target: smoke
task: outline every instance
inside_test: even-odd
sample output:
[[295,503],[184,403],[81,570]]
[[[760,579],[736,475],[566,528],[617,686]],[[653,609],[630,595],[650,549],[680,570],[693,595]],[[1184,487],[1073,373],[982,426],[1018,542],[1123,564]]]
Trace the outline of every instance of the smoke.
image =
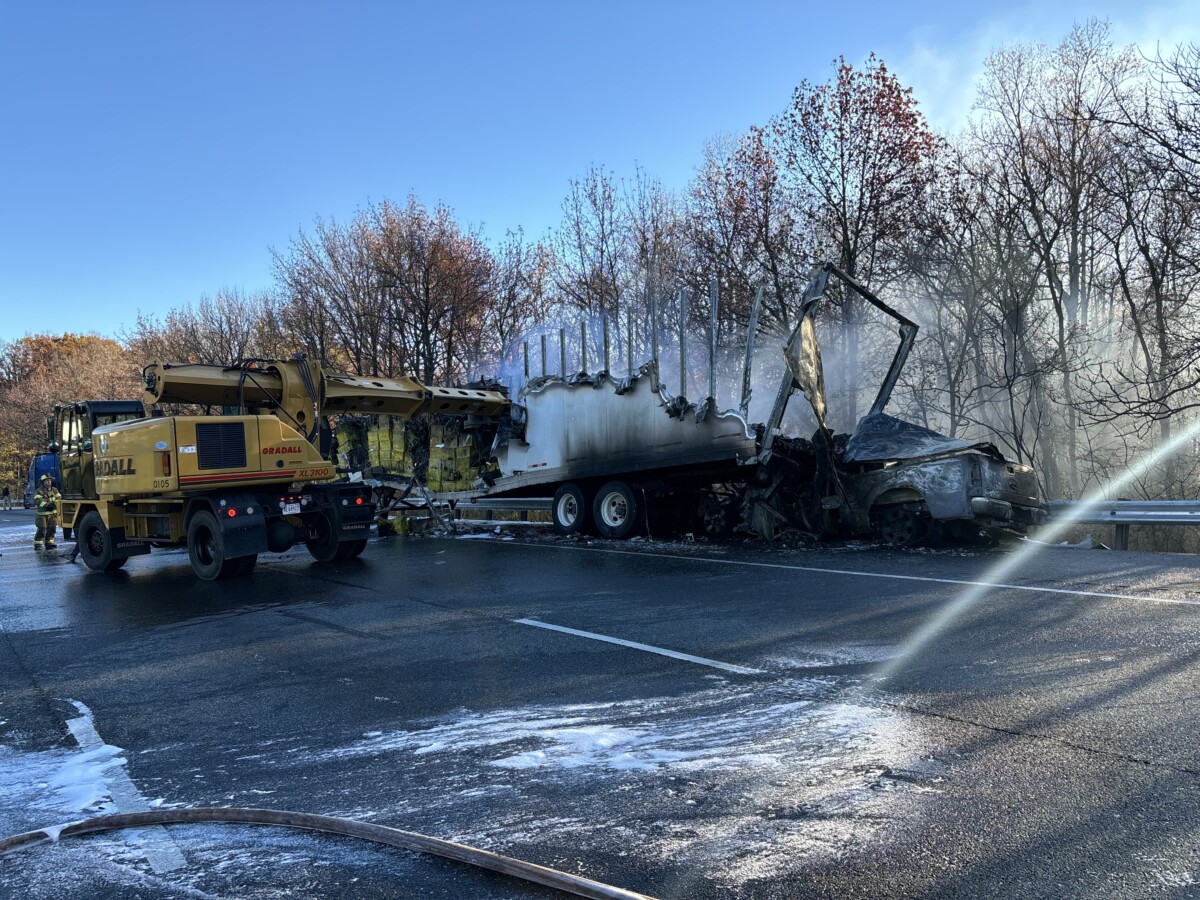
[[[655,342],[649,327],[630,329],[628,320],[619,327],[611,317],[608,321],[608,358],[605,366],[604,342],[605,320],[599,316],[579,316],[533,327],[520,336],[502,358],[495,377],[515,398],[528,380],[546,375],[594,374],[605,369],[616,380],[639,371],[654,358]],[[712,390],[718,411],[738,410],[742,403],[746,341],[745,334],[723,334],[710,364],[710,333],[693,325],[684,332],[682,359],[679,327],[659,329],[657,345],[661,386],[671,396],[684,395],[690,403],[701,403]],[[782,350],[789,335],[778,332],[759,333],[751,360],[750,398],[747,422],[760,423],[768,419],[787,369]],[[790,401],[782,426],[786,433],[811,437],[818,425],[810,405],[799,394]]]

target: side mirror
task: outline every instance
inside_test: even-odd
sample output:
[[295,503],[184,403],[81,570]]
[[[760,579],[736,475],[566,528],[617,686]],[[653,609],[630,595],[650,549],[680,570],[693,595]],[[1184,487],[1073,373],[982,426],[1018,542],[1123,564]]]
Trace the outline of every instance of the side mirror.
[[92,441],[89,439],[85,439],[82,443],[82,450],[85,452],[92,452]]
[[48,452],[52,454],[57,454],[60,452],[61,448],[60,444],[57,442],[51,442],[48,446]]

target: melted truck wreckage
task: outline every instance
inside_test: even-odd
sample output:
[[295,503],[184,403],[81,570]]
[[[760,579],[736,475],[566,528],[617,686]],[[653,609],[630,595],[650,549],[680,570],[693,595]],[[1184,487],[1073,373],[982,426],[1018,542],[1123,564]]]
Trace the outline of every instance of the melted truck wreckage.
[[[592,533],[620,539],[648,529],[704,532],[714,536],[742,529],[770,539],[790,528],[817,538],[876,534],[892,545],[912,546],[939,534],[968,534],[990,529],[1021,531],[1043,519],[1036,476],[1030,467],[1008,461],[992,443],[954,439],[884,413],[919,328],[832,264],[817,267],[801,299],[798,321],[784,347],[786,365],[769,418],[759,425],[748,422],[750,350],[748,346],[741,409],[719,411],[712,395],[697,404],[664,389],[657,356],[622,379],[606,372],[539,376],[527,380],[504,415],[470,422],[480,459],[489,459],[473,489],[440,494],[451,502],[484,496],[544,496],[553,491],[552,521],[559,534]],[[824,374],[814,319],[831,277],[895,322],[900,340],[871,407],[850,434],[836,434],[828,427]],[[806,397],[818,424],[811,438],[785,435],[782,421],[795,393]]]
[[[798,322],[783,350],[787,366],[770,417],[760,429],[757,482],[747,492],[749,527],[771,538],[780,524],[796,525],[818,535],[876,533],[892,545],[911,546],[925,541],[938,530],[966,533],[988,528],[1021,531],[1044,520],[1036,475],[1030,467],[1008,461],[993,444],[955,439],[884,414],[919,328],[833,264],[817,267],[802,297]],[[899,342],[871,407],[850,435],[835,435],[828,426],[824,375],[814,318],[831,276],[897,324]],[[818,423],[812,441],[783,440],[779,428],[789,401],[797,389],[807,397]]]

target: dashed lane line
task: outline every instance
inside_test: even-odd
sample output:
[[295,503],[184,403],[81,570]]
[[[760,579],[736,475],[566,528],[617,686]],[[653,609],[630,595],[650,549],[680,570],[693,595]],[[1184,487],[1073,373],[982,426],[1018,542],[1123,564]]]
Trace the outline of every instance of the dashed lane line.
[[723,662],[637,642],[631,641],[587,631],[579,630],[531,619],[513,619],[514,623],[536,627],[626,647],[701,665],[737,674],[752,675],[764,674],[763,670]]

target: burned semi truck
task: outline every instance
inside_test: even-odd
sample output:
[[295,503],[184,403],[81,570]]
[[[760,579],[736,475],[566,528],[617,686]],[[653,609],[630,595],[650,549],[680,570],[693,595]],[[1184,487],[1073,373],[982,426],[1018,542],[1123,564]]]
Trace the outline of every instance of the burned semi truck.
[[[671,528],[717,534],[740,528],[770,538],[787,527],[820,537],[876,534],[892,545],[915,546],[939,531],[994,529],[1021,531],[1043,520],[1037,478],[1031,468],[1008,460],[992,443],[954,439],[884,413],[919,328],[837,267],[828,263],[815,269],[799,304],[799,318],[783,348],[786,366],[768,419],[755,425],[748,420],[748,388],[738,410],[719,411],[712,395],[698,404],[665,390],[657,357],[620,379],[605,372],[530,378],[501,418],[473,421],[483,467],[474,490],[438,494],[451,503],[484,497],[553,495],[551,519],[559,534],[590,532],[613,538],[631,537],[658,518]],[[828,426],[823,365],[814,320],[831,278],[894,322],[898,343],[871,407],[849,434],[837,434]],[[805,395],[817,424],[811,437],[787,436],[783,424],[788,405],[797,392]],[[760,291],[747,337],[747,368],[751,357]]]

